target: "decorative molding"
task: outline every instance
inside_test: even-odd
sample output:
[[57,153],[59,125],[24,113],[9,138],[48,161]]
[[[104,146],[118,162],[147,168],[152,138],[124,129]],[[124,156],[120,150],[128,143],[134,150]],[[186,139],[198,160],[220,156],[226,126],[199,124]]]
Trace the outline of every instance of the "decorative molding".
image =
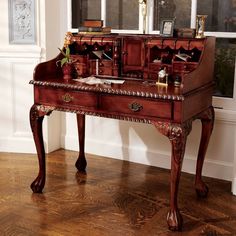
[[232,185],[232,189],[231,187],[233,195],[236,195],[236,177],[234,179],[233,177]]
[[170,95],[157,93],[153,93],[136,91],[132,91],[121,89],[116,89],[109,87],[91,86],[84,84],[67,84],[58,82],[54,82],[40,81],[31,80],[29,83],[34,85],[48,87],[62,88],[76,90],[86,91],[99,92],[103,92],[109,94],[121,95],[132,96],[142,97],[158,99],[171,100],[176,100],[181,101],[185,98],[181,95]]
[[23,47],[18,45],[11,45],[3,48],[0,47],[0,58],[28,58],[39,59],[44,57],[44,53],[42,48],[38,46],[34,45],[28,45]]
[[[17,138],[17,136],[1,137],[0,135],[0,152],[4,152],[19,153],[36,153],[36,150],[33,138],[32,137],[32,133],[31,136],[27,135],[27,137],[19,136]],[[46,146],[49,144],[45,143]]]
[[150,124],[152,122],[148,119],[136,118],[133,117],[111,114],[97,112],[80,110],[68,108],[54,107],[47,106],[41,105],[33,105],[37,107],[37,112],[40,112],[44,114],[49,113],[49,112],[54,110],[57,111],[67,112],[79,114],[85,115],[89,115],[99,117],[109,118],[122,120],[135,122],[144,123]]
[[152,123],[157,129],[160,133],[168,137],[170,141],[172,144],[172,149],[173,161],[174,161],[176,165],[180,165],[184,156],[186,141],[186,139],[192,128],[192,120],[194,119],[190,119],[182,124],[177,124],[169,122],[152,121]]
[[34,44],[36,43],[35,22],[35,1],[33,0],[9,0],[9,40],[11,44]]
[[215,109],[216,122],[217,122],[225,124],[229,124],[236,125],[236,111],[232,110],[220,109],[215,108],[214,111]]

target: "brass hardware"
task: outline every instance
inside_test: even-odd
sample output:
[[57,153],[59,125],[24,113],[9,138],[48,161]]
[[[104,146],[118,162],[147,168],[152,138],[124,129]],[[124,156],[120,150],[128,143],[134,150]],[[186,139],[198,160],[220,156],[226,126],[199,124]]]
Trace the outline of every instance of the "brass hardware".
[[166,66],[165,68],[159,71],[158,74],[158,81],[156,83],[157,85],[161,85],[168,86],[168,73],[167,75]]
[[67,32],[65,36],[64,42],[64,46],[65,48],[69,46],[71,44],[71,40],[73,36],[74,35],[70,32]]
[[134,103],[130,103],[128,106],[131,111],[136,112],[137,112],[143,109],[143,106],[136,102],[132,102]]
[[72,96],[68,93],[66,93],[66,94],[62,96],[63,101],[67,103],[71,102],[73,100],[73,96]]
[[202,38],[206,37],[204,35],[205,27],[205,23],[207,16],[208,15],[197,15],[196,18],[196,38]]

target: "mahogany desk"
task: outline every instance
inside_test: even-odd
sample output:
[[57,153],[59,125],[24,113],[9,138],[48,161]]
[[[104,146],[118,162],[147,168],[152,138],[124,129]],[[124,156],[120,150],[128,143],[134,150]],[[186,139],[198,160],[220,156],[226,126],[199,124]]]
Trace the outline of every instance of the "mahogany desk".
[[[39,173],[37,177],[31,185],[33,192],[38,193],[42,192],[45,184],[45,152],[43,143],[42,128],[43,117],[50,114],[53,110],[76,113],[79,137],[79,146],[80,150],[78,159],[75,165],[79,171],[85,171],[86,166],[86,162],[84,150],[85,134],[85,116],[90,115],[152,124],[156,127],[158,131],[169,138],[172,146],[170,188],[170,209],[167,216],[167,221],[168,225],[171,230],[181,230],[182,224],[182,218],[178,208],[177,202],[178,188],[187,137],[191,130],[192,122],[196,119],[200,119],[202,123],[202,135],[197,160],[195,187],[198,196],[202,197],[206,197],[208,192],[208,188],[202,180],[202,169],[205,155],[213,127],[214,119],[214,111],[212,105],[212,98],[213,82],[210,80],[194,89],[188,91],[184,91],[183,87],[176,87],[171,84],[167,87],[163,86],[159,86],[147,81],[141,81],[137,79],[127,79],[124,84],[98,85],[87,85],[83,83],[72,81],[67,82],[63,80],[61,69],[55,66],[58,57],[50,61],[39,64],[35,70],[34,79],[29,82],[34,85],[34,104],[30,111],[30,122],[38,155],[39,165]],[[211,74],[213,66],[209,67],[212,62],[203,59],[200,64],[202,63],[206,64],[206,68],[201,66],[191,73],[196,73],[195,76],[202,76],[198,73],[205,71],[208,65]]]

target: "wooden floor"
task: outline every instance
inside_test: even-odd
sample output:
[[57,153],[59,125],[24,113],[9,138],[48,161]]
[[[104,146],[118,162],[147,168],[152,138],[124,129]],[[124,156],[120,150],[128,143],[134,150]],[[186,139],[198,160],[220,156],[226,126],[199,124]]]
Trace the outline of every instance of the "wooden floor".
[[88,164],[87,175],[77,174],[74,164],[77,158],[77,152],[59,150],[47,156],[47,177],[45,189],[43,194],[32,194],[30,186],[38,171],[37,155],[0,153],[0,235],[47,235],[112,236],[138,236],[189,235],[193,236],[198,235],[236,235],[236,197],[232,196],[229,182],[207,178],[205,179],[210,189],[208,198],[204,200],[197,199],[193,188],[194,176],[187,174],[182,174],[179,195],[179,205],[184,221],[183,231],[179,234],[168,231],[166,223],[166,215],[169,208],[169,171],[158,168],[95,156],[87,155]]

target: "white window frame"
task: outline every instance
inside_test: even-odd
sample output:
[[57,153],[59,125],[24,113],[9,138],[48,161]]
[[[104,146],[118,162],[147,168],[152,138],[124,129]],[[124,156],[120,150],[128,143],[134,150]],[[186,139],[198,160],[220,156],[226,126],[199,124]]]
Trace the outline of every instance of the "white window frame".
[[[112,33],[119,33],[138,34],[142,34],[145,28],[146,33],[154,34],[158,34],[161,32],[153,30],[154,8],[154,0],[147,0],[147,8],[146,25],[144,28],[144,22],[142,12],[142,7],[140,3],[139,8],[139,29],[137,30],[112,30]],[[214,107],[221,109],[228,110],[232,110],[236,111],[236,57],[235,59],[235,72],[234,79],[233,98],[215,97],[214,95],[213,99],[213,103]],[[232,32],[205,32],[206,37],[207,36],[214,36],[218,38],[236,38],[236,33]],[[191,0],[191,19],[190,26],[191,28],[195,28],[196,17],[197,13],[197,1],[199,0]],[[67,0],[68,21],[68,31],[73,32],[77,32],[77,29],[73,29],[72,26],[72,9],[71,0]],[[106,25],[106,1],[108,0],[100,0],[101,2],[101,18],[104,22],[104,25]]]
[[[119,33],[142,34],[143,32],[144,27],[142,13],[142,8],[140,4],[139,5],[139,25],[138,30],[124,30],[112,29],[111,32],[114,33]],[[78,29],[73,29],[72,26],[72,7],[71,0],[67,0],[68,20],[68,30],[73,33],[78,32]],[[105,27],[106,25],[106,2],[109,0],[100,0],[101,2],[101,20],[103,20],[104,24]],[[138,0],[137,1],[138,3]]]

